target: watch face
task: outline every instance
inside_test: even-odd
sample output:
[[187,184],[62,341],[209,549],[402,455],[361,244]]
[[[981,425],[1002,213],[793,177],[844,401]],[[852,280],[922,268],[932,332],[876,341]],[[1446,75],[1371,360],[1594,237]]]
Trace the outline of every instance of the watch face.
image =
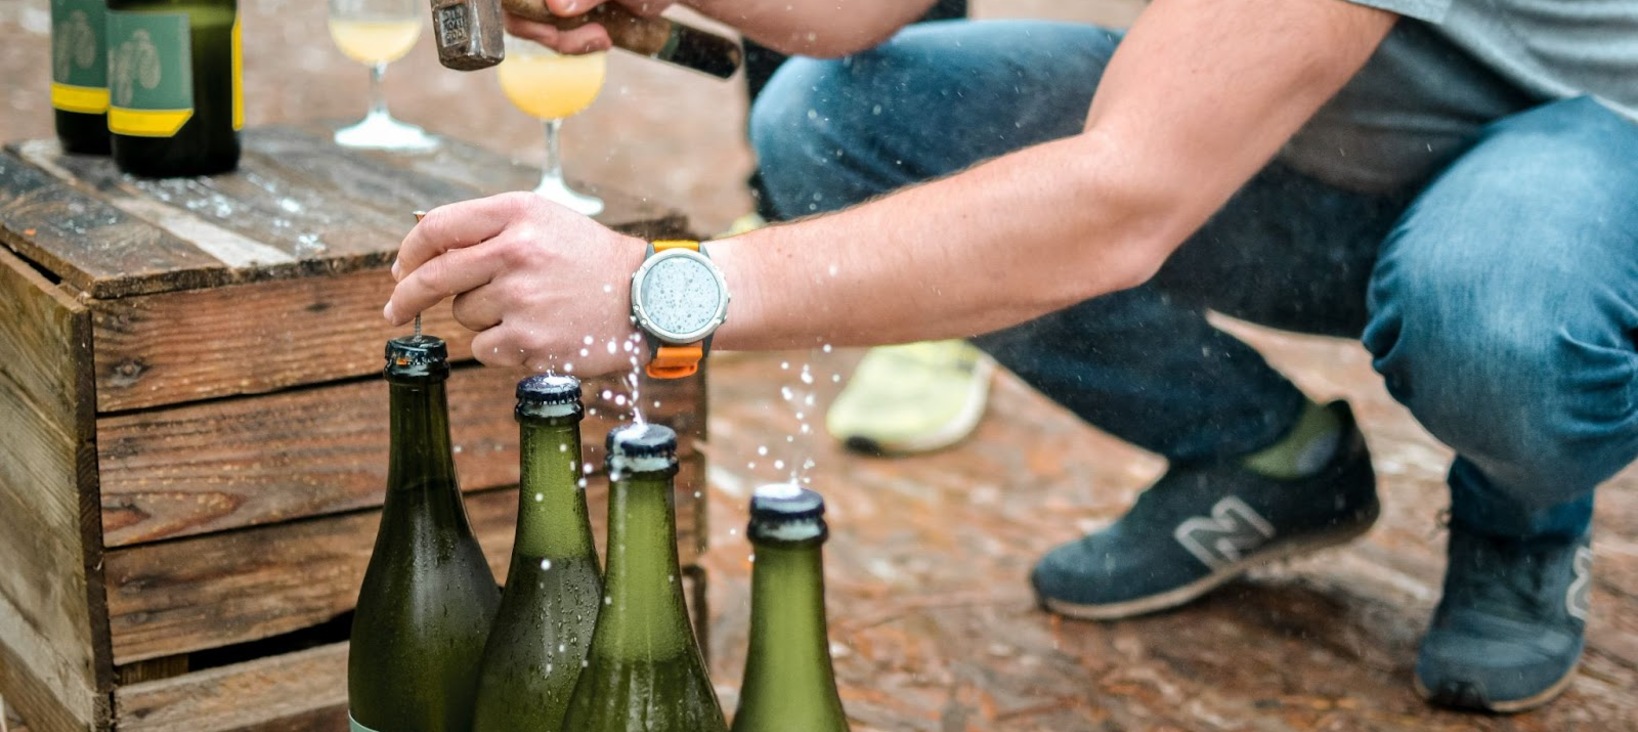
[[691,257],[673,256],[656,261],[643,278],[640,287],[640,294],[643,310],[651,326],[659,335],[681,337],[692,335],[709,327],[719,314],[721,293],[719,285],[708,264]]

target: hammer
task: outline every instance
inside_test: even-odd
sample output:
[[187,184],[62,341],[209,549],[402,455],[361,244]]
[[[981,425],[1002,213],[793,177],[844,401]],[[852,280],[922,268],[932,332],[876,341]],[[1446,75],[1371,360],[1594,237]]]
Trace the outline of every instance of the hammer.
[[504,9],[526,19],[549,23],[565,31],[592,22],[603,24],[615,47],[725,79],[731,76],[741,64],[742,50],[734,40],[659,17],[647,18],[636,15],[616,3],[604,3],[581,16],[561,17],[551,14],[540,0],[431,0],[434,33],[440,62],[448,68],[465,71],[491,67],[503,59]]

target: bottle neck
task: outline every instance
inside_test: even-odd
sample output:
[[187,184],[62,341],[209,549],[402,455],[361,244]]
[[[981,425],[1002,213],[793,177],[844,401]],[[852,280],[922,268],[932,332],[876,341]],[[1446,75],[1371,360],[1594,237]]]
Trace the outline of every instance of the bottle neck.
[[429,490],[444,487],[458,491],[450,438],[446,390],[443,378],[389,380],[390,398],[390,446],[388,492]]
[[[754,536],[755,554],[752,578],[752,618],[746,672],[747,690],[795,703],[797,697],[820,700],[837,698],[827,633],[822,566],[822,540],[795,542],[758,541]],[[801,705],[818,714],[826,704]]]
[[684,655],[692,647],[692,630],[687,621],[677,549],[671,477],[674,471],[628,472],[612,482],[610,496],[605,600],[592,652],[632,660],[658,660]]
[[521,557],[544,558],[595,557],[582,478],[581,463],[582,448],[578,417],[555,419],[524,418],[520,421],[521,447],[519,510],[514,554]]

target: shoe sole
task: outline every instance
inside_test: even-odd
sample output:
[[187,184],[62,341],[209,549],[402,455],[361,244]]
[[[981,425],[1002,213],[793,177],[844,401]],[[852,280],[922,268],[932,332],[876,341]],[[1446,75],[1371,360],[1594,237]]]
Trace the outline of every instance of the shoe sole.
[[1175,608],[1192,601],[1254,568],[1348,543],[1368,532],[1374,525],[1380,513],[1380,504],[1373,506],[1367,519],[1361,525],[1342,531],[1315,535],[1274,546],[1234,563],[1226,565],[1199,579],[1163,593],[1125,602],[1094,605],[1081,604],[1039,596],[1042,607],[1054,613],[1075,619],[1103,621],[1119,620]]
[[931,452],[952,446],[966,437],[976,428],[987,406],[988,395],[996,366],[993,360],[986,356],[979,359],[974,370],[975,377],[970,380],[969,391],[961,411],[935,431],[900,441],[884,441],[860,435],[849,436],[843,440],[844,446],[851,450],[873,456],[884,456]]
[[1435,693],[1426,687],[1418,676],[1412,680],[1416,692],[1424,701],[1449,708],[1474,709],[1501,714],[1512,714],[1528,711],[1544,705],[1561,695],[1574,680],[1579,664],[1579,660],[1567,673],[1542,692],[1522,699],[1496,702],[1487,701],[1477,706],[1462,703]]

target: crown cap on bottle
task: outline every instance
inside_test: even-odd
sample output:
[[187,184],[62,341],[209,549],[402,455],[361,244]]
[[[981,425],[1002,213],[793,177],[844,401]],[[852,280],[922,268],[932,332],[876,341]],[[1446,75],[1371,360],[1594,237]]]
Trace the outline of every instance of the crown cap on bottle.
[[612,476],[616,477],[625,472],[645,472],[675,469],[677,462],[677,435],[673,430],[662,425],[643,423],[630,423],[615,428],[609,432],[606,441],[608,467]]
[[543,374],[527,377],[519,382],[516,389],[517,402],[515,412],[518,418],[549,418],[577,417],[583,414],[581,382],[575,376]]
[[796,542],[828,538],[828,527],[823,519],[825,508],[823,497],[817,492],[792,483],[762,485],[754,491],[751,503],[748,536],[753,540],[764,540]]
[[426,379],[447,377],[449,370],[447,347],[445,341],[436,336],[424,335],[408,336],[388,340],[385,351],[386,359],[385,375],[390,378]]

